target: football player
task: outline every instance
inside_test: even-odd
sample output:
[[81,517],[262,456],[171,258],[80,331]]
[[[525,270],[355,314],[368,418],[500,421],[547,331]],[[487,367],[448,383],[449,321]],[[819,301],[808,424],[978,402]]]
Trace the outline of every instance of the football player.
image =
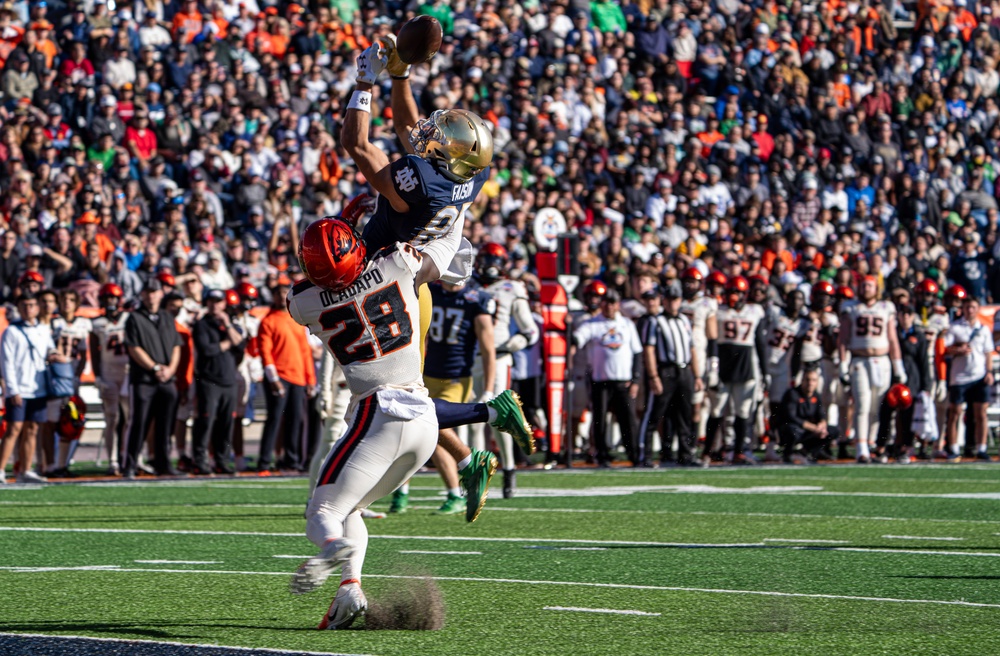
[[771,423],[774,439],[768,444],[770,452],[773,444],[778,442],[777,430],[781,409],[781,402],[786,391],[792,386],[801,357],[798,347],[803,337],[807,335],[809,323],[802,315],[805,304],[805,295],[801,290],[793,289],[787,294],[784,309],[772,308],[767,325],[767,364],[765,381],[770,401]]
[[[473,396],[473,369],[478,352],[482,360],[481,372],[484,386],[479,399],[482,403],[493,397],[496,365],[493,318],[497,307],[490,295],[476,285],[452,285],[438,281],[428,286],[434,303],[428,338],[424,371],[424,383],[431,397],[459,403],[469,402]],[[432,459],[448,490],[446,499],[435,514],[451,514],[463,511],[456,462],[440,444],[435,450]],[[405,513],[408,503],[408,483],[402,486],[394,493],[390,513]],[[446,438],[459,439],[452,428],[441,430]],[[467,503],[464,509],[467,514],[473,506]]]
[[[692,266],[682,272],[681,278],[682,294],[681,313],[686,315],[692,326],[692,348],[696,355],[694,362],[695,368],[693,373],[697,379],[704,379],[706,373],[708,344],[717,339],[718,333],[716,313],[719,305],[717,300],[713,295],[704,293],[704,276],[698,267]],[[705,387],[695,391],[692,400],[694,410],[693,417],[697,427],[696,438],[705,439],[709,412],[702,412],[706,396]]]
[[[717,313],[719,335],[715,343],[709,343],[708,383],[717,390],[711,419],[709,420],[706,439],[706,449],[712,440],[726,415],[734,417],[735,442],[733,464],[756,464],[755,460],[750,450],[755,393],[761,385],[759,374],[765,355],[766,334],[764,328],[764,309],[759,305],[747,302],[751,286],[745,277],[736,276],[727,281],[725,292],[725,305],[720,306]],[[719,367],[724,360],[726,367]]]
[[260,319],[251,314],[251,310],[258,305],[259,293],[255,286],[247,282],[242,282],[233,290],[238,297],[239,305],[229,306],[233,324],[240,329],[246,340],[246,348],[242,359],[237,369],[237,400],[232,442],[235,459],[235,470],[245,472],[244,440],[242,419],[245,415],[250,398],[251,385],[263,381],[263,369],[258,348],[257,338],[260,326]]
[[125,324],[129,315],[125,310],[124,293],[121,287],[113,283],[107,283],[100,288],[98,296],[103,315],[94,319],[90,342],[91,363],[97,387],[102,400],[105,424],[102,436],[109,462],[108,474],[113,476],[119,473],[120,454],[124,453],[124,428],[128,422],[127,383],[130,358],[124,342]]
[[826,412],[828,426],[837,427],[841,416],[839,410],[843,396],[839,381],[838,368],[835,362],[839,320],[837,314],[832,311],[836,295],[836,289],[831,282],[825,280],[817,282],[812,288],[810,308],[807,319],[808,327],[798,346],[801,363],[801,372],[814,368],[820,370],[820,396]]
[[850,385],[854,406],[854,438],[856,442],[856,458],[859,463],[871,463],[870,445],[875,443],[879,424],[880,405],[894,378],[905,385],[907,379],[903,364],[897,335],[895,310],[890,302],[877,300],[877,279],[869,274],[862,279],[859,302],[841,311],[841,327],[839,336],[840,378],[843,383]]
[[[399,487],[433,454],[439,427],[455,426],[454,421],[489,421],[508,430],[524,426],[524,417],[507,391],[487,403],[462,405],[430,400],[422,381],[421,356],[416,334],[419,323],[418,285],[437,279],[452,257],[460,235],[455,234],[428,244],[422,253],[408,244],[397,243],[367,259],[364,242],[352,227],[339,219],[323,219],[310,225],[303,234],[298,257],[309,280],[298,283],[289,291],[288,306],[291,317],[321,339],[343,369],[351,394],[352,419],[348,430],[327,455],[307,509],[307,536],[321,551],[301,565],[291,580],[291,592],[301,594],[314,590],[342,565],[340,588],[318,629],[345,629],[368,605],[360,586],[361,570],[367,545],[367,533],[360,510]],[[484,501],[489,475],[485,468],[473,468],[468,486]]]
[[[916,322],[923,332],[926,339],[931,378],[930,390],[916,395],[914,415],[924,420],[920,422],[923,441],[932,444],[940,437],[942,441],[946,433],[948,400],[947,367],[943,354],[943,342],[939,352],[938,339],[946,333],[951,323],[947,309],[939,303],[939,287],[932,279],[926,278],[914,288],[917,313]],[[922,444],[921,452],[927,457],[931,455]]]
[[[490,389],[506,389],[510,384],[510,374],[513,361],[512,354],[536,343],[540,336],[540,331],[532,316],[526,287],[522,281],[508,279],[509,261],[506,249],[497,243],[485,243],[480,249],[475,262],[475,272],[476,280],[495,303],[494,324],[494,338],[496,346],[496,364],[494,384],[487,383],[485,369],[477,378],[477,390],[482,396]],[[500,453],[500,459],[503,470],[503,498],[512,498],[515,486],[515,459],[512,436],[506,433],[499,433],[495,435]],[[529,433],[527,442],[519,440],[518,444],[526,456],[534,452],[533,438]],[[473,427],[474,434],[483,429],[482,425]],[[511,334],[512,325],[517,328],[517,333]],[[477,438],[477,447],[485,441]]]

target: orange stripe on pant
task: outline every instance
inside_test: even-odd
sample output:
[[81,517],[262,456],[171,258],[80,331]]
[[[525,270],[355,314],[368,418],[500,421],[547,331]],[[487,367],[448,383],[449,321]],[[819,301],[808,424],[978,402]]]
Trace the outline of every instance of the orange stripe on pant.
[[355,421],[351,428],[342,440],[335,445],[333,451],[330,455],[319,478],[318,486],[331,484],[335,482],[338,475],[355,449],[370,427],[374,418],[377,402],[374,394],[362,401],[358,409]]

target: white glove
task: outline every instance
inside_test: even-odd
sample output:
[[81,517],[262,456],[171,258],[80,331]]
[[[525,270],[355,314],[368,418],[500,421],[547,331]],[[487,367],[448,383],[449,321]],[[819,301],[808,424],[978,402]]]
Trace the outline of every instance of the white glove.
[[707,387],[714,389],[719,386],[719,361],[718,357],[710,357],[708,360],[708,366],[706,374],[706,383]]
[[850,363],[841,361],[839,365],[839,373],[840,381],[847,386],[850,382]]
[[892,361],[893,376],[901,383],[905,385],[907,382],[907,376],[902,359]]
[[387,68],[389,58],[388,53],[381,43],[377,41],[360,53],[356,61],[357,65],[357,71],[356,82],[375,85],[381,72]]
[[935,381],[934,390],[934,399],[936,403],[943,403],[947,401],[948,395],[948,386],[946,381],[942,380]]
[[384,42],[383,44],[388,54],[387,66],[386,69],[392,78],[397,79],[405,79],[409,78],[410,72],[410,65],[402,61],[399,56],[395,41],[395,36],[391,34],[382,37]]
[[521,334],[516,334],[511,337],[503,344],[496,348],[496,352],[499,356],[501,354],[514,353],[520,351],[527,347],[528,343],[527,337]]
[[765,389],[769,389],[772,383],[772,376],[769,374],[765,374],[764,377],[764,387]]
[[494,392],[487,391],[482,392],[477,400],[477,403],[486,403],[492,400],[495,396]]

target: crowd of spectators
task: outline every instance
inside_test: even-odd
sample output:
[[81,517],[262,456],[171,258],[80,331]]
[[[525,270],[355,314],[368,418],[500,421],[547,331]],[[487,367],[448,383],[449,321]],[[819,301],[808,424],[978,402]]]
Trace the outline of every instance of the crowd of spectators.
[[[477,0],[332,0],[328,3],[251,0],[106,2],[102,1],[22,0],[0,6],[0,299],[13,319],[24,289],[75,291],[83,308],[99,308],[98,291],[108,282],[121,286],[124,303],[138,307],[142,289],[152,280],[173,280],[189,329],[202,314],[203,290],[227,290],[249,282],[268,306],[281,277],[300,278],[295,256],[298,235],[313,219],[332,214],[368,186],[337,141],[360,50],[416,13],[436,16],[445,31],[440,52],[426,65],[415,66],[410,79],[422,113],[458,106],[481,114],[493,127],[496,152],[491,178],[470,211],[467,230],[474,245],[494,240],[510,250],[514,275],[532,270],[535,245],[530,227],[538,209],[556,207],[580,235],[583,282],[599,277],[625,299],[639,297],[633,283],[642,273],[667,282],[696,260],[727,275],[764,275],[774,287],[808,286],[823,278],[854,286],[863,274],[876,275],[882,295],[931,278],[943,289],[958,283],[984,304],[1000,298],[1000,249],[996,177],[1000,171],[1000,2],[971,0],[739,1]],[[371,138],[392,157],[399,156],[386,89],[375,88]]]

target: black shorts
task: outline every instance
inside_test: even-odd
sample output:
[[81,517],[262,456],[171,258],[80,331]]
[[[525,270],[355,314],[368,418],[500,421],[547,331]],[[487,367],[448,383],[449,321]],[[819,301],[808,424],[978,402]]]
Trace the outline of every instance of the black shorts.
[[973,404],[978,403],[986,403],[988,400],[988,388],[984,378],[974,382],[966,384],[949,386],[949,399],[951,403],[956,404],[969,403]]

